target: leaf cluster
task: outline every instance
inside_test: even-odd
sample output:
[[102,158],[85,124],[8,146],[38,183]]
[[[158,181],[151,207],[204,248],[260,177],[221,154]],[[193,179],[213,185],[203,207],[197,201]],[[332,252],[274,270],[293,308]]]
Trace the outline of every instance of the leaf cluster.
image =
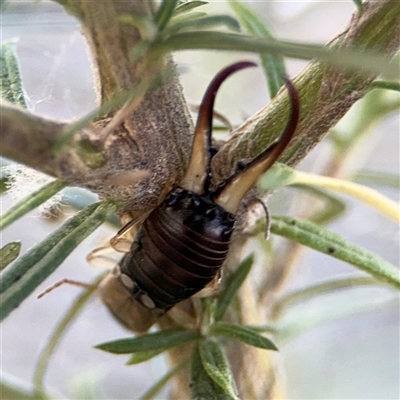
[[[158,355],[167,350],[190,343],[194,343],[192,356],[190,361],[191,369],[191,390],[193,399],[216,398],[238,399],[237,391],[232,373],[225,355],[223,347],[224,343],[221,339],[236,340],[255,347],[268,350],[278,350],[273,342],[252,327],[243,326],[229,323],[223,321],[227,308],[235,297],[239,288],[247,276],[253,263],[253,256],[248,256],[240,265],[235,273],[231,275],[226,283],[226,287],[214,302],[208,302],[204,319],[200,324],[200,329],[171,329],[147,334],[136,337],[120,339],[100,344],[96,348],[115,354],[131,354],[128,365],[140,363]],[[155,395],[153,387],[150,391]],[[160,389],[159,382],[155,385]],[[148,398],[146,393],[142,398]]]

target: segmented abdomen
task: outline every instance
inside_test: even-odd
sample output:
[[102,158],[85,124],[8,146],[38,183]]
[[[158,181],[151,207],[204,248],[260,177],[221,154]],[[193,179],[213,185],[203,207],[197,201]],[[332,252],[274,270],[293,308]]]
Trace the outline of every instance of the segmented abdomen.
[[151,213],[145,222],[138,237],[132,246],[131,252],[125,256],[121,263],[121,272],[128,275],[136,284],[131,293],[144,305],[150,308],[151,302],[142,300],[143,294],[147,294],[154,303],[156,308],[167,309],[181,301],[190,297],[208,285],[218,274],[227,255],[229,248],[231,234],[234,227],[235,217],[207,198],[186,190],[178,188],[171,192],[165,201]]

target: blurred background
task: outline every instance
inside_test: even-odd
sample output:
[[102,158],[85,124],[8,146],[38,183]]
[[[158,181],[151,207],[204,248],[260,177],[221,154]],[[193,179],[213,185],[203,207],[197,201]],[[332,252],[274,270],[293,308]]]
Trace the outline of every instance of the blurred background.
[[[345,290],[319,297],[297,306],[284,315],[282,323],[290,325],[300,318],[308,328],[279,345],[279,375],[289,399],[399,399],[400,393],[399,299],[389,288],[371,286]],[[29,109],[36,114],[59,120],[71,121],[83,116],[95,107],[96,101],[87,49],[76,20],[65,14],[58,4],[45,1],[11,1],[1,13],[1,41],[18,38],[17,50]],[[95,297],[67,333],[52,360],[45,381],[50,393],[56,393],[62,398],[135,399],[167,371],[165,360],[160,356],[140,366],[126,367],[127,357],[108,354],[92,348],[95,344],[130,335],[108,313],[99,298]],[[42,286],[4,321],[1,327],[1,364],[4,377],[14,377],[30,385],[38,357],[54,328],[81,290],[66,284],[38,301],[37,294],[64,277],[90,283],[100,271],[86,263],[85,256],[93,249],[104,244],[115,232],[105,225],[85,240]],[[355,9],[353,1],[310,1],[306,2],[246,1],[266,22],[277,38],[292,41],[325,44],[343,30]],[[359,201],[344,197],[348,207],[344,215],[329,225],[329,229],[381,256],[395,265],[399,264],[399,227]],[[365,170],[399,174],[399,112],[377,124],[351,160],[348,173]],[[223,86],[217,99],[216,107],[236,126],[270,101],[262,70],[252,70],[239,73]],[[216,72],[231,62],[244,58],[258,60],[255,56],[207,51],[187,51],[176,54],[175,59],[182,74],[182,82],[187,100],[193,104],[198,104],[206,87]],[[285,291],[289,292],[332,277],[356,276],[359,272],[351,266],[308,249],[301,257]],[[1,233],[1,245],[21,239],[23,253],[50,233],[74,212],[67,207],[59,205],[65,213],[61,219],[54,219],[47,213],[33,212]],[[33,183],[41,178],[16,168],[19,179],[15,189],[1,197],[2,213],[26,194],[25,188],[34,189]],[[297,206],[294,189],[283,189],[271,197],[270,213],[295,215]],[[330,141],[324,141],[299,166],[300,170],[319,172],[330,150]],[[211,0],[205,8],[211,13],[231,13],[225,2]],[[306,61],[287,60],[289,75],[293,77],[305,67]],[[395,200],[399,200],[398,188],[375,184],[375,188]],[[353,121],[350,114],[339,126],[344,129]],[[166,390],[159,398],[167,398]],[[289,208],[282,209],[282,202]]]

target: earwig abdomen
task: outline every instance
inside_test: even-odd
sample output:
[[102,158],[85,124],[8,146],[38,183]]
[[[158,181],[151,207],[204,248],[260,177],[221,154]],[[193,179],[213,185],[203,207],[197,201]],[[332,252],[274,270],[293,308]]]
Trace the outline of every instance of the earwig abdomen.
[[164,202],[151,213],[144,223],[141,231],[133,245],[130,253],[123,258],[120,264],[121,273],[127,275],[134,283],[131,289],[132,295],[140,302],[147,307],[153,302],[155,308],[167,310],[177,303],[190,297],[204,288],[215,279],[220,270],[229,250],[230,239],[235,223],[235,217],[221,207],[212,202],[208,197],[199,195],[187,190],[177,188],[170,193]]

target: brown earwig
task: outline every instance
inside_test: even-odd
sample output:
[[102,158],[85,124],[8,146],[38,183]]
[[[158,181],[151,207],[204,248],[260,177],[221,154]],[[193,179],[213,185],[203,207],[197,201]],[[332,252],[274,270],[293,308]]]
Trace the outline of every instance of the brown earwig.
[[[244,68],[257,66],[253,63],[244,61],[229,66],[216,75],[206,91],[201,104],[195,131],[190,162],[186,174],[177,187],[168,194],[163,202],[148,215],[125,256],[100,285],[99,289],[102,299],[116,317],[129,328],[138,332],[146,331],[159,317],[178,303],[200,292],[219,280],[222,267],[229,251],[230,239],[235,226],[236,214],[241,200],[254,184],[261,174],[267,171],[283,152],[294,134],[299,118],[299,99],[295,88],[290,81],[285,82],[291,100],[291,112],[289,120],[280,138],[253,160],[240,168],[230,177],[214,190],[210,190],[212,153],[211,148],[211,130],[214,102],[217,91],[224,80],[233,73]],[[131,221],[117,235],[117,239],[135,224]]]

